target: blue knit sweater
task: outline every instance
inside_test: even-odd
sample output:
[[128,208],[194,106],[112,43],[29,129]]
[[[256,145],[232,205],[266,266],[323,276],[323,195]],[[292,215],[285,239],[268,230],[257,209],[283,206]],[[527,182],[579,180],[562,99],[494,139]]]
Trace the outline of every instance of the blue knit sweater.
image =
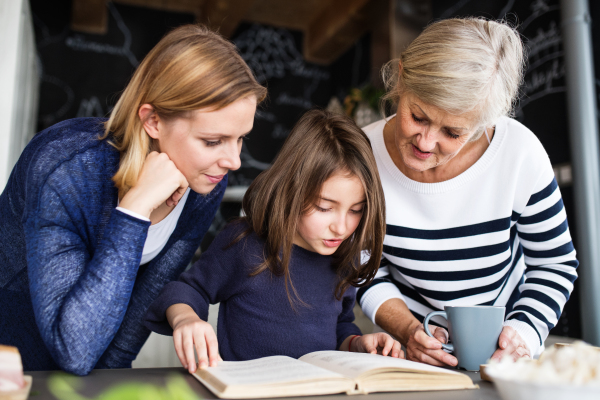
[[0,343],[18,346],[26,370],[47,370],[60,368],[79,375],[87,374],[94,368],[121,368],[130,366],[150,332],[141,323],[147,308],[167,282],[175,280],[187,265],[212,221],[227,185],[224,179],[210,194],[203,196],[191,191],[175,230],[159,255],[144,266],[139,265],[150,222],[140,220],[116,210],[117,190],[111,180],[119,165],[119,152],[105,140],[97,140],[103,131],[103,119],[71,119],[53,126],[35,136],[22,153],[0,198]]
[[296,304],[296,312],[292,309],[287,294],[283,277],[274,276],[268,269],[253,277],[249,275],[263,259],[264,242],[253,233],[232,246],[228,246],[246,225],[242,223],[231,224],[220,233],[198,262],[189,270],[182,274],[178,281],[167,284],[159,296],[151,305],[146,316],[146,326],[156,332],[171,336],[172,330],[165,318],[166,309],[171,305],[181,303],[189,305],[202,320],[207,320],[209,304],[220,303],[217,332],[220,355],[226,361],[246,360],[275,355],[285,355],[297,358],[310,352],[322,350],[336,350],[348,336],[362,333],[354,323],[353,309],[356,291],[354,287],[348,289],[340,301],[335,299],[334,292],[338,277],[332,266],[332,257],[308,251],[297,246],[293,247],[290,269],[293,284],[301,298],[309,307]]

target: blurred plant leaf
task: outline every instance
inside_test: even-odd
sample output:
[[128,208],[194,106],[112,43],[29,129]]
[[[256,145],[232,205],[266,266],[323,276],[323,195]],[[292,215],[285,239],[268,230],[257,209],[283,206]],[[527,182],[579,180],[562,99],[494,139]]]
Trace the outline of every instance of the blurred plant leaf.
[[192,390],[183,377],[175,375],[167,377],[165,387],[147,383],[130,382],[120,383],[110,387],[94,398],[89,398],[81,395],[76,391],[83,387],[82,379],[74,376],[62,373],[57,373],[48,378],[48,387],[53,396],[60,400],[198,400],[202,398]]

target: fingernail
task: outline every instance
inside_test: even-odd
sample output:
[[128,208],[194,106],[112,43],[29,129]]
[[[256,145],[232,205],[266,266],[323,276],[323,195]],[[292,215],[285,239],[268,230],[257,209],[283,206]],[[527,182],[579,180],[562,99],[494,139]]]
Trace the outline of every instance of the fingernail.
[[208,365],[206,361],[202,361],[200,364],[200,368],[202,369],[207,368]]
[[504,340],[501,344],[502,347],[505,348],[507,347],[507,342],[505,341]]

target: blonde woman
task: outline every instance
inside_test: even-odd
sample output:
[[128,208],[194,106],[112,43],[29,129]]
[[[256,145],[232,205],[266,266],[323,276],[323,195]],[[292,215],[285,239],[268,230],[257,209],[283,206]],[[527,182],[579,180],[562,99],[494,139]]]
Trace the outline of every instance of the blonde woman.
[[141,325],[147,308],[167,282],[175,280],[186,267],[213,219],[226,187],[227,171],[239,168],[242,141],[252,128],[257,103],[264,99],[267,90],[258,84],[233,45],[204,27],[189,25],[176,29],[164,37],[141,63],[107,121],[102,119],[74,119],[57,124],[36,135],[20,157],[0,198],[0,343],[18,346],[26,370],[62,369],[83,376],[95,368],[129,368],[150,332]]
[[431,328],[436,338],[427,337],[422,326],[424,315],[448,305],[494,305],[506,307],[505,322],[494,357],[532,357],[539,353],[550,330],[555,325],[572,290],[578,266],[561,197],[548,156],[536,136],[522,124],[508,117],[516,100],[524,69],[523,48],[518,32],[504,23],[472,18],[443,20],[432,24],[385,71],[389,91],[387,97],[396,103],[396,114],[364,128],[372,143],[386,199],[387,227],[383,254],[378,275],[371,286],[361,289],[358,295],[364,312],[379,326],[396,337],[406,348],[407,358],[435,365],[457,365],[457,359],[440,348],[448,338],[444,319],[435,320],[440,326]]

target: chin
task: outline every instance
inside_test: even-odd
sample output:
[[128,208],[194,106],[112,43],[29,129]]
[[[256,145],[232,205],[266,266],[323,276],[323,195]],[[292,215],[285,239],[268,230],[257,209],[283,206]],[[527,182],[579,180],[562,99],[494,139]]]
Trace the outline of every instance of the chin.
[[190,185],[190,189],[197,193],[201,195],[206,195],[210,193],[217,185],[218,184],[201,184],[199,185]]

